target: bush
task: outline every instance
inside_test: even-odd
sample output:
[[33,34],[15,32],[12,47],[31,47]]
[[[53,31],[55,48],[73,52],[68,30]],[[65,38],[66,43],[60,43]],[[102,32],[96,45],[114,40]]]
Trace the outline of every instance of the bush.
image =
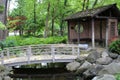
[[7,46],[7,47],[18,46],[30,45],[43,44],[53,44],[66,43],[67,41],[67,37],[66,36],[62,37],[63,36],[57,36],[45,38],[29,37],[25,37],[15,36],[11,36],[7,37],[5,41]]
[[110,44],[109,49],[111,52],[115,53],[120,54],[120,39],[119,39],[115,41]]

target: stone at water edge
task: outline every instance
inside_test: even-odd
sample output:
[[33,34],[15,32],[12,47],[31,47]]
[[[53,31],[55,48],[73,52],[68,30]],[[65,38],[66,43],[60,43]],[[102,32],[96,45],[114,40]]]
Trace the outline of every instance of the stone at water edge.
[[86,59],[86,57],[80,56],[78,56],[76,60],[74,60],[82,64],[82,62],[83,64]]
[[75,61],[74,62],[68,63],[66,67],[68,69],[66,70],[72,71],[76,71],[77,69],[80,65],[80,63]]
[[2,65],[0,65],[0,72],[3,72],[5,69],[6,68]]
[[4,80],[10,80],[12,79],[8,76],[6,76],[5,75]]
[[92,79],[93,80],[116,80],[114,76],[109,74],[105,74],[103,75],[97,76]]
[[103,65],[95,64],[93,65],[82,74],[87,78],[90,77],[94,77],[95,76],[99,74],[97,73],[105,67]]
[[108,57],[101,57],[103,58],[98,58],[96,61],[97,64],[106,65],[107,65],[112,62],[112,58]]
[[109,53],[109,56],[113,59],[119,58],[118,57],[119,55],[115,53]]
[[110,56],[108,54],[110,53],[106,50],[104,50],[101,54],[102,59],[103,58],[108,57]]
[[86,60],[91,63],[95,63],[97,59],[101,57],[101,54],[99,53],[95,50],[93,52],[92,50],[88,56],[87,56]]
[[86,70],[90,68],[92,65],[92,64],[87,61],[85,61],[77,70],[76,72],[77,74],[82,73]]
[[98,75],[107,74],[115,74],[120,73],[120,63],[113,62],[108,65],[104,66],[104,67],[98,74]]

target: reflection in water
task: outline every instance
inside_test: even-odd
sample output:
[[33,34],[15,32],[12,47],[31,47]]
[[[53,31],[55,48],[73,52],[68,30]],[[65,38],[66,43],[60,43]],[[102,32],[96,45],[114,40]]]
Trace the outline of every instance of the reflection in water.
[[38,74],[34,75],[12,75],[10,76],[14,78],[11,79],[16,80],[84,80],[81,78],[76,76],[72,73],[64,73],[60,74],[48,74],[44,75],[46,74],[36,75]]

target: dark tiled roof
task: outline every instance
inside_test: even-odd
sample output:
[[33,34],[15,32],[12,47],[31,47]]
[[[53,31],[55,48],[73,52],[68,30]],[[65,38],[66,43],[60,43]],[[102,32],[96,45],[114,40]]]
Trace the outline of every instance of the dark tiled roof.
[[116,6],[116,4],[110,4],[112,5],[108,5],[96,8],[92,9],[89,9],[84,11],[80,11],[76,13],[65,18],[65,20],[75,19],[87,17],[91,17],[95,16],[95,15],[100,13],[112,7],[112,6]]

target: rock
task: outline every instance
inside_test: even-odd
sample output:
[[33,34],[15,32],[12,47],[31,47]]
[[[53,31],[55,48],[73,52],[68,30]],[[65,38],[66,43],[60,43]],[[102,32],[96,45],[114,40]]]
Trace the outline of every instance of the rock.
[[6,76],[5,75],[4,80],[10,80],[12,79],[8,76]]
[[77,70],[77,69],[80,65],[80,63],[75,61],[73,62],[72,62],[68,64],[67,63],[66,69],[67,67],[67,70],[73,71]]
[[92,66],[87,70],[82,74],[87,78],[88,77],[93,77],[97,75],[99,71],[103,69],[104,67],[101,65],[97,64]]
[[91,63],[97,62],[96,61],[97,59],[101,57],[100,53],[98,53],[98,52],[94,50],[94,51],[91,52],[87,57],[87,61]]
[[3,72],[5,69],[6,68],[2,65],[0,65],[0,72]]
[[87,57],[78,56],[76,60],[74,60],[82,64],[83,62],[84,64],[84,62],[86,58]]
[[99,75],[106,74],[115,74],[120,73],[120,63],[113,62],[108,65],[104,66],[104,68],[98,73]]
[[92,79],[93,80],[116,80],[114,76],[109,74],[105,74],[103,75],[97,76]]
[[114,53],[109,53],[109,55],[112,59],[116,59],[118,56],[118,54]]
[[101,54],[101,56],[102,58],[110,56],[108,54],[108,53],[107,49],[106,51],[105,49]]
[[79,74],[77,73],[82,73],[86,70],[92,66],[92,64],[87,61],[86,61],[77,69],[76,73]]
[[106,65],[112,62],[112,58],[108,57],[103,57],[96,60],[96,62],[97,64]]
[[120,54],[117,58],[117,59],[114,60],[114,61],[119,63],[120,61]]

